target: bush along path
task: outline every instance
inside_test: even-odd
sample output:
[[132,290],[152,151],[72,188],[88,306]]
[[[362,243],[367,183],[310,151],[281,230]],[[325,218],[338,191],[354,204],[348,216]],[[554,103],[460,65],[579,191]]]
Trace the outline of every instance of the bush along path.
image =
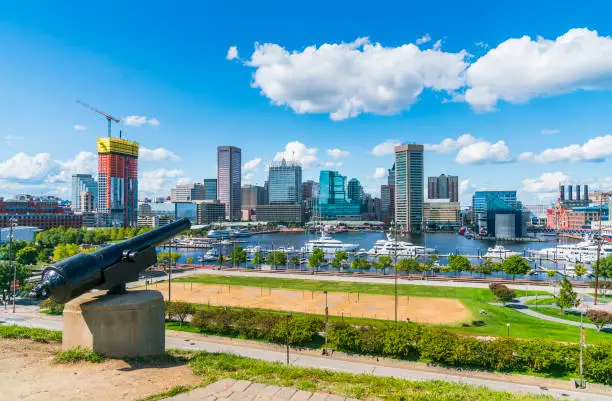
[[[540,339],[526,340],[511,338],[482,339],[456,334],[443,329],[430,327],[412,323],[373,323],[356,326],[345,322],[334,322],[329,325],[328,337],[330,348],[353,354],[376,355],[424,362],[457,368],[465,368],[505,372],[535,374],[566,379],[577,373],[579,361],[579,345]],[[196,311],[191,319],[190,328],[203,333],[233,336],[283,344],[288,339],[290,345],[320,347],[322,342],[321,333],[324,328],[323,317],[309,315],[295,316],[287,320],[286,314],[254,310],[220,307]],[[588,381],[612,385],[612,341],[588,346],[584,351],[584,375]]]

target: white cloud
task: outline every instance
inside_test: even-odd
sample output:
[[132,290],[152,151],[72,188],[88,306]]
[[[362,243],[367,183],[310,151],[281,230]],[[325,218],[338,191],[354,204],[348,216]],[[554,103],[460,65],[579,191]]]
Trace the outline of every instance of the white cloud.
[[543,129],[540,131],[542,135],[552,135],[557,133],[560,131],[557,129]]
[[7,147],[12,147],[16,141],[23,139],[23,137],[19,136],[10,135],[6,135],[4,138],[5,143]]
[[243,171],[249,171],[253,170],[261,163],[262,159],[258,157],[247,162],[243,165]]
[[325,161],[320,163],[320,166],[324,168],[338,168],[343,166],[343,163],[341,162]]
[[285,150],[277,153],[274,158],[275,161],[280,161],[284,159],[288,161],[295,161],[301,164],[305,168],[313,167],[317,161],[317,148],[309,148],[304,144],[298,141],[286,143]]
[[146,195],[154,195],[161,196],[169,194],[171,188],[180,182],[182,183],[189,182],[183,170],[177,169],[162,169],[143,171],[139,171],[139,191]]
[[420,45],[428,42],[431,41],[431,37],[428,32],[425,35],[418,39],[417,39],[415,43],[418,45]]
[[82,125],[77,124],[75,125],[74,125],[73,129],[76,131],[83,131],[87,130],[87,127],[86,127]]
[[456,139],[448,138],[444,139],[438,144],[425,144],[424,146],[425,150],[438,152],[439,153],[448,153],[454,151],[463,147],[477,142],[477,139],[470,134],[463,134]]
[[612,156],[612,135],[605,135],[592,138],[582,145],[574,144],[560,148],[553,148],[547,149],[539,154],[530,156],[534,161],[540,163],[565,162],[602,161],[607,158]]
[[518,158],[518,161],[525,161],[532,160],[534,156],[534,153],[532,152],[524,152],[520,154]]
[[238,58],[238,48],[235,46],[230,46],[227,52],[226,57],[227,60],[233,60]]
[[137,127],[148,124],[148,125],[153,126],[155,127],[160,125],[159,121],[155,118],[148,118],[145,116],[128,116],[124,118],[124,121],[125,125]]
[[139,159],[146,161],[163,161],[168,160],[175,161],[180,160],[179,156],[171,151],[161,147],[154,149],[149,149],[144,147],[140,147],[139,152]]
[[534,40],[527,36],[507,40],[490,50],[471,65],[466,73],[468,89],[465,93],[465,99],[475,110],[486,111],[493,110],[499,100],[515,103],[522,103],[534,98],[572,92],[578,90],[602,90],[611,88],[612,74],[612,38],[598,35],[597,31],[582,28],[570,30],[553,41],[538,37]]
[[55,162],[57,166],[56,173],[51,174],[47,177],[47,181],[51,183],[60,183],[62,182],[67,183],[71,181],[72,174],[96,174],[97,170],[97,156],[91,152],[81,151],[72,159],[64,161],[56,160]]
[[511,161],[509,149],[503,140],[501,140],[495,143],[491,143],[485,140],[480,140],[461,148],[458,153],[455,160],[459,164],[472,164],[495,163],[507,162]]
[[482,41],[478,41],[480,42],[476,42],[475,45],[481,48],[486,49],[490,46],[486,43]]
[[433,50],[440,50],[442,46],[442,40],[440,39],[441,40],[437,40],[432,47]]
[[372,43],[366,38],[360,38],[351,43],[325,44],[318,47],[310,46],[300,51],[290,51],[276,44],[256,44],[252,57],[244,64],[256,69],[253,76],[252,87],[259,88],[264,96],[268,97],[274,105],[287,105],[297,114],[312,113],[328,113],[332,120],[342,120],[355,117],[362,113],[370,113],[382,115],[391,115],[407,109],[415,102],[424,88],[450,94],[464,86],[464,73],[467,67],[467,52],[450,53],[432,49],[422,50],[412,43],[394,47],[385,47],[378,43]]
[[386,177],[387,175],[387,169],[379,167],[377,168],[376,169],[374,175],[373,173],[373,178],[376,179],[382,179]]
[[53,169],[56,166],[49,153],[40,153],[33,156],[30,156],[23,152],[20,152],[11,158],[0,163],[0,179],[35,181],[44,179]]
[[522,182],[523,186],[523,190],[530,193],[534,193],[549,192],[554,190],[558,187],[559,183],[564,182],[569,180],[569,175],[559,171],[555,172],[549,173],[543,173],[539,178],[533,179],[529,178],[525,178]]
[[243,175],[242,178],[242,183],[246,185],[252,184],[253,179],[255,176],[256,175],[252,172],[250,172],[248,173]]
[[383,156],[391,154],[393,154],[395,146],[400,146],[401,142],[396,140],[390,139],[386,140],[386,141],[375,146],[372,151],[372,154],[376,156]]
[[327,152],[328,155],[335,159],[338,159],[343,157],[347,157],[351,154],[350,153],[349,151],[341,150],[337,148],[332,148],[334,149],[328,149]]

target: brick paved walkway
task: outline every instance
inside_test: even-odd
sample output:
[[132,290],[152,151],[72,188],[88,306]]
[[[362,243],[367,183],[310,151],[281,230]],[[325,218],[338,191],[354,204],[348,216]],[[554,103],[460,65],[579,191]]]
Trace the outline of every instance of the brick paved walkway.
[[274,386],[256,383],[244,380],[225,379],[204,387],[166,399],[168,401],[223,401],[228,400],[235,401],[275,401],[279,400],[300,401],[358,401],[353,399],[322,393],[315,393],[294,389],[296,388]]

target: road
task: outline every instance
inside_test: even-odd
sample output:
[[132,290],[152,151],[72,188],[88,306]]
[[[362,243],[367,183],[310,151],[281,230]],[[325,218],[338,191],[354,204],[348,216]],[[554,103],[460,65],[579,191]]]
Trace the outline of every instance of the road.
[[[493,390],[517,393],[545,394],[560,399],[570,399],[595,401],[612,400],[612,388],[604,386],[594,385],[587,391],[570,390],[570,384],[562,381],[525,376],[439,369],[433,370],[424,366],[422,370],[414,368],[410,369],[395,366],[383,365],[385,361],[377,363],[374,358],[342,357],[326,357],[318,356],[311,351],[290,350],[290,364],[298,366],[358,374],[363,373],[384,377],[394,377],[414,381],[438,380],[487,387]],[[260,344],[256,342],[243,341],[238,344],[228,339],[218,340],[192,333],[166,331],[166,349],[200,350],[211,352],[223,352],[273,362],[286,362],[286,355],[282,347]],[[13,314],[8,310],[0,310],[0,323],[5,324],[54,330],[62,330],[61,317],[39,314],[36,306],[19,306],[18,313]],[[499,380],[479,377],[485,375],[499,377]],[[528,382],[532,384],[521,384],[516,381]],[[547,383],[544,388],[540,383]],[[447,370],[454,373],[444,373]],[[395,365],[401,364],[398,360]]]

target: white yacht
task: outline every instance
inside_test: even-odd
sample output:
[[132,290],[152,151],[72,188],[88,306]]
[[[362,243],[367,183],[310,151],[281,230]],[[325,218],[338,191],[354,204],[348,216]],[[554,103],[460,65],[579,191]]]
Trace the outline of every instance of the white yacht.
[[262,247],[259,245],[255,245],[253,246],[249,246],[244,249],[247,253],[252,254],[263,251],[262,250]]
[[218,257],[219,256],[217,251],[214,249],[210,249],[202,256],[198,258],[198,261],[202,262],[211,261],[217,261]]
[[324,233],[318,238],[309,241],[301,248],[301,252],[311,253],[316,248],[320,249],[325,253],[332,254],[337,251],[354,252],[359,248],[359,244],[349,243],[345,243],[339,240],[333,239],[328,235]]
[[[531,252],[534,256],[553,260],[568,261],[574,263],[594,263],[597,258],[597,245],[594,241],[587,239],[587,240],[574,244],[563,244],[550,248],[546,248]],[[612,255],[612,243],[605,243],[601,246],[600,253],[600,258],[604,258],[607,256]]]
[[496,245],[493,247],[488,248],[487,253],[485,253],[483,257],[484,259],[503,260],[511,256],[518,255],[522,253],[509,250],[504,247],[500,245]]
[[210,230],[207,235],[208,238],[215,239],[229,239],[232,233],[232,231],[228,230]]
[[396,241],[388,239],[389,240],[377,240],[374,245],[375,246],[366,253],[369,255],[374,256],[385,255],[389,256],[414,257],[418,255],[422,255],[433,252],[433,250],[407,242],[401,241]]

